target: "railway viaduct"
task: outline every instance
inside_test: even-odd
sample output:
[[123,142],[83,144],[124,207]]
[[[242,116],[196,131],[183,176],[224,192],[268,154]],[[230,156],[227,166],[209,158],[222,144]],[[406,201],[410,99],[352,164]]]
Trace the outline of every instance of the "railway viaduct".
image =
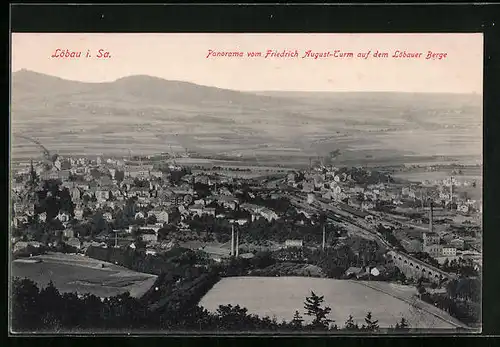
[[[388,262],[399,268],[406,277],[410,277],[418,280],[418,279],[422,277],[432,282],[439,284],[446,280],[450,280],[456,277],[452,274],[448,273],[415,258],[410,255],[395,250],[381,235],[370,230],[370,226],[365,224],[363,220],[354,220],[352,212],[345,212],[326,203],[316,201],[316,205],[322,210],[327,211],[327,217],[332,220],[346,222],[356,227],[361,235],[371,235],[378,243],[390,249],[386,254]],[[305,204],[300,202],[299,198],[290,201],[298,202],[299,206],[308,206]],[[346,217],[348,216],[352,217],[349,219]]]
[[422,277],[432,282],[436,283],[440,283],[445,280],[455,279],[453,275],[436,268],[419,260],[402,253],[391,250],[387,254],[388,258],[388,262],[393,262],[394,265],[399,268],[404,275],[416,279]]

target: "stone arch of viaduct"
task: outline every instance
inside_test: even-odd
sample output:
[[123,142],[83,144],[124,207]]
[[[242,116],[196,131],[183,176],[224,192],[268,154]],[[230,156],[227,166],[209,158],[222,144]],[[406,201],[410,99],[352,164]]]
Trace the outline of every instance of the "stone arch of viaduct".
[[398,267],[405,276],[415,278],[413,279],[418,279],[422,277],[432,282],[439,283],[443,281],[451,278],[451,276],[445,272],[438,269],[423,262],[398,252],[391,251],[387,253],[388,260],[393,262],[396,267]]

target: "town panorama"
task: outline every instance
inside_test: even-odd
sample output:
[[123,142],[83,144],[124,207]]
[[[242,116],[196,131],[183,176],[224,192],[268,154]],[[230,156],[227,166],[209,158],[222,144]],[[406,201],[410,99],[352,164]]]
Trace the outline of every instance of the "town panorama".
[[[398,157],[388,148],[382,161],[379,152],[367,152],[355,158],[343,141],[353,132],[338,130],[311,138],[312,144],[296,149],[303,137],[293,138],[294,144],[258,143],[243,149],[236,146],[262,134],[205,135],[206,146],[200,143],[202,135],[169,134],[178,144],[150,145],[153,137],[120,149],[121,155],[107,150],[105,139],[98,144],[104,148],[92,153],[82,153],[72,139],[59,146],[54,144],[57,139],[36,134],[52,127],[52,123],[26,130],[13,116],[14,140],[19,155],[11,161],[11,229],[10,234],[12,331],[17,332],[233,332],[296,333],[311,332],[346,333],[465,332],[481,330],[482,211],[481,176],[482,164],[432,157],[419,161],[407,156]],[[105,122],[89,131],[74,129],[65,134],[75,140],[103,130],[97,135],[112,142],[119,129],[104,132]],[[23,70],[13,77],[26,85],[55,78]],[[156,109],[143,109],[134,124],[137,137],[148,125],[145,117],[159,115]],[[165,82],[142,76],[114,82],[123,86],[152,83],[155,89]],[[282,99],[271,96],[264,100],[270,104],[278,99],[280,110],[302,98],[293,96]],[[227,136],[236,149],[226,143],[223,151],[207,150],[210,144]],[[213,121],[221,134],[226,124],[197,115],[196,122]],[[377,130],[381,135],[403,131],[393,125]],[[84,112],[112,116],[113,110],[96,108]],[[301,122],[303,128],[313,125],[291,115],[282,122]],[[387,102],[368,100],[366,109],[376,109]],[[65,104],[75,110],[86,102],[72,99]],[[343,105],[349,111],[350,106],[343,95],[332,104]],[[451,134],[462,130],[443,126]],[[453,116],[462,112],[437,110]],[[284,133],[274,132],[269,138],[276,139]],[[327,102],[313,97],[306,102]],[[228,100],[242,101],[229,94]],[[369,118],[357,124],[365,127]]]

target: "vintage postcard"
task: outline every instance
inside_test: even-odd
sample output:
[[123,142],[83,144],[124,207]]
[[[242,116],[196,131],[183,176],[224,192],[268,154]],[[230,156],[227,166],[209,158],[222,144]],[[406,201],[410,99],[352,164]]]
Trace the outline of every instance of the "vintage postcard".
[[11,42],[10,187],[10,324],[12,333],[179,333],[362,334],[481,333],[482,221],[482,154],[483,34],[137,34],[13,33]]

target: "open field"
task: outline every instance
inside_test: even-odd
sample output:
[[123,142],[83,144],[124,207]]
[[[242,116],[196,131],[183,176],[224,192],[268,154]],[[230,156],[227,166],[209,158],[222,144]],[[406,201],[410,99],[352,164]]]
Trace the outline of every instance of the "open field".
[[90,293],[100,297],[114,296],[129,291],[131,296],[140,297],[154,284],[157,276],[153,275],[135,272],[113,264],[100,261],[79,255],[55,253],[49,253],[31,258],[43,260],[39,263],[29,263],[13,260],[11,268],[11,277],[29,278],[34,281],[40,286],[45,287],[51,280],[60,292],[75,292],[79,294]]
[[28,71],[20,71],[13,74],[11,116],[12,158],[25,158],[39,155],[39,148],[15,135],[20,134],[34,137],[52,151],[65,155],[128,155],[129,148],[135,154],[193,151],[207,157],[221,155],[237,158],[254,159],[261,165],[269,163],[293,166],[308,164],[310,157],[323,157],[338,149],[341,154],[334,161],[338,164],[377,164],[384,165],[426,160],[461,160],[465,158],[481,158],[482,142],[482,114],[481,95],[381,93],[326,93],[319,98],[313,92],[296,95],[274,94],[266,95],[226,90],[144,76],[132,76],[108,83],[86,83],[74,82]]
[[[414,288],[403,286],[396,287],[388,283],[369,282],[370,287],[364,283],[354,281],[303,277],[234,277],[221,279],[201,300],[200,305],[211,311],[215,311],[219,305],[226,304],[239,305],[248,309],[250,313],[271,317],[275,316],[279,320],[291,320],[296,310],[303,314],[303,303],[306,297],[313,291],[319,295],[324,295],[326,305],[332,308],[330,318],[334,319],[338,325],[343,325],[350,314],[361,326],[368,311],[372,312],[374,318],[379,320],[379,324],[381,328],[393,326],[403,317],[408,320],[412,328],[420,328],[425,329],[434,328],[448,329],[464,325],[445,313],[414,298]],[[312,318],[304,316],[305,320],[309,322]]]

